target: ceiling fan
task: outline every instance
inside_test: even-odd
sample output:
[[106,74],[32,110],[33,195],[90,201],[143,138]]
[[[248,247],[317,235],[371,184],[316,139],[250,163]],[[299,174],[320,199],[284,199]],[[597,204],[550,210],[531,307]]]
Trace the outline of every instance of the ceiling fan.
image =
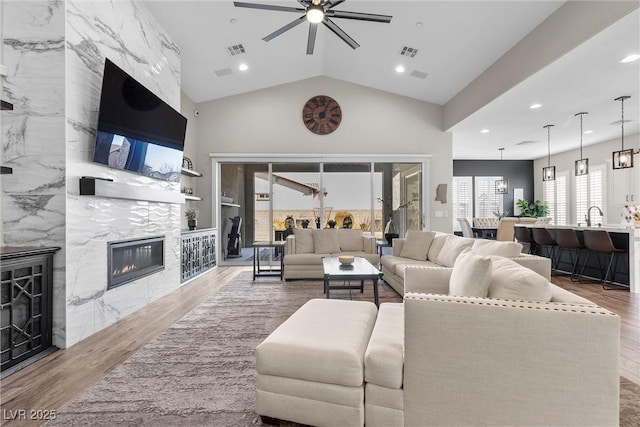
[[318,24],[322,23],[347,44],[354,49],[358,48],[360,45],[348,35],[337,25],[329,18],[337,18],[386,23],[391,22],[392,16],[355,12],[333,10],[334,7],[344,2],[346,0],[297,0],[304,8],[240,2],[234,2],[234,6],[240,7],[277,11],[303,13],[303,15],[290,23],[280,28],[262,39],[267,42],[300,24],[306,20],[309,21],[309,31],[306,54],[313,55]]

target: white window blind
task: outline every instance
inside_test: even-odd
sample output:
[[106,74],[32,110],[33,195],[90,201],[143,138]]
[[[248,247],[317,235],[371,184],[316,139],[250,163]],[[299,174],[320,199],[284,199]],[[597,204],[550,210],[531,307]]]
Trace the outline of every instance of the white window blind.
[[453,229],[455,231],[462,231],[457,220],[459,218],[468,218],[470,225],[472,222],[473,203],[472,190],[472,177],[453,177],[452,184]]
[[[575,181],[576,189],[575,193],[576,199],[576,223],[586,224],[586,218],[589,207],[596,206],[603,210],[604,206],[604,169],[602,165],[595,167],[590,167],[589,174],[581,176],[575,177]],[[594,208],[591,212],[591,224],[604,223],[604,219]]]
[[558,225],[567,225],[567,182],[568,172],[561,172],[556,175],[556,180],[552,181],[545,181],[543,186],[544,200],[548,202],[550,210],[548,216],[552,217],[552,223]]
[[556,180],[552,181],[543,181],[543,193],[544,201],[548,202],[549,210],[547,216],[552,217],[552,223],[555,223],[556,203]]
[[[598,206],[604,213],[603,196],[603,169],[599,168],[594,168],[594,170],[590,171],[589,178],[589,206]],[[591,212],[591,223],[594,224],[603,223],[604,219],[595,208]]]
[[495,194],[495,181],[502,178],[498,176],[488,177],[477,177],[475,179],[475,217],[495,217],[494,212],[503,212],[503,194]]
[[556,198],[555,205],[555,210],[554,223],[557,225],[567,225],[567,184],[568,172],[562,172],[564,173],[557,174],[555,184],[556,182],[555,194]]

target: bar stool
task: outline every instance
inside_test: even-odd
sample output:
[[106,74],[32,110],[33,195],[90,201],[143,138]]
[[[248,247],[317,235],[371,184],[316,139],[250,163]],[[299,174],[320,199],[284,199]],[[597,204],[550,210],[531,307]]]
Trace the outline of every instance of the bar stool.
[[[585,245],[579,240],[577,233],[574,229],[567,229],[559,228],[555,230],[555,240],[558,246],[557,262],[559,263],[563,249],[567,249],[569,252],[570,260],[572,264],[572,268],[570,278],[572,281],[576,281],[580,278],[577,273],[577,269],[582,249],[585,249]],[[574,261],[573,254],[575,250],[576,256]]]
[[[626,253],[627,250],[615,247],[608,232],[604,230],[584,230],[583,234],[585,247],[593,252],[595,252],[598,258],[598,263],[602,273],[602,265],[600,261],[600,254],[609,255],[609,260],[606,271],[602,280],[603,289],[609,290],[614,288],[607,288],[606,286],[610,271],[611,273],[611,279],[608,283],[618,286],[613,283],[617,267],[618,259],[615,254]],[[591,252],[589,252],[585,260],[581,273],[582,275],[586,267]],[[610,270],[613,264],[613,271]],[[615,263],[613,262],[615,257]]]
[[516,241],[523,244],[528,244],[528,253],[533,255],[535,247],[535,243],[533,240],[530,227],[518,226],[514,226],[514,233]]
[[531,227],[531,231],[533,240],[537,245],[545,249],[547,255],[551,261],[551,269],[555,270],[557,266],[556,255],[556,250],[557,244],[550,232],[547,228],[541,227]]

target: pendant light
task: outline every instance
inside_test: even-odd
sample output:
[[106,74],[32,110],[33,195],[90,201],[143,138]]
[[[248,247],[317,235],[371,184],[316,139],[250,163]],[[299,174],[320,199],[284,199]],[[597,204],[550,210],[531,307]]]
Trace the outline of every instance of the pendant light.
[[583,115],[588,114],[588,112],[581,112],[574,115],[576,116],[580,116],[580,159],[575,161],[575,176],[580,176],[589,174],[589,158],[583,158],[582,146],[583,142]]
[[507,194],[508,192],[508,180],[504,179],[503,170],[503,154],[504,148],[499,148],[500,154],[501,175],[501,179],[495,181],[495,193],[498,194]]
[[555,166],[550,166],[550,128],[555,125],[549,124],[542,127],[547,129],[548,137],[548,162],[547,167],[543,167],[543,181],[554,181],[556,176],[556,171]]
[[634,165],[634,149],[624,149],[624,100],[630,98],[630,96],[622,96],[615,99],[615,101],[621,101],[621,127],[622,131],[621,136],[621,140],[622,146],[620,151],[615,151],[612,153],[613,159],[612,165],[613,169],[617,169],[632,168]]

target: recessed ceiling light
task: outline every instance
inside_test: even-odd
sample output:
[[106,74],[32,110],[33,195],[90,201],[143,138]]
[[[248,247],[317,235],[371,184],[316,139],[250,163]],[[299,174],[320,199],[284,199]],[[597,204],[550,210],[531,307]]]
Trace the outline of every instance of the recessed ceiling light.
[[491,131],[488,129],[482,129],[480,132],[480,133],[485,134],[489,133]]
[[592,130],[587,130],[582,133],[584,134],[591,134],[595,132]]
[[634,61],[640,59],[640,55],[638,54],[633,54],[626,57],[619,62],[624,63],[626,63]]
[[421,28],[423,27],[423,23],[419,21],[417,23],[416,21],[416,26],[417,28]]
[[530,109],[537,109],[543,106],[541,105],[543,104],[535,103],[529,106]]
[[240,71],[247,71],[249,67],[248,66],[247,64],[243,63],[241,64],[240,64],[238,68],[239,68]]
[[237,19],[233,18],[228,21],[232,24],[236,24],[237,23]]
[[405,67],[401,65],[398,65],[395,69],[396,72],[400,73],[404,73],[405,71]]

